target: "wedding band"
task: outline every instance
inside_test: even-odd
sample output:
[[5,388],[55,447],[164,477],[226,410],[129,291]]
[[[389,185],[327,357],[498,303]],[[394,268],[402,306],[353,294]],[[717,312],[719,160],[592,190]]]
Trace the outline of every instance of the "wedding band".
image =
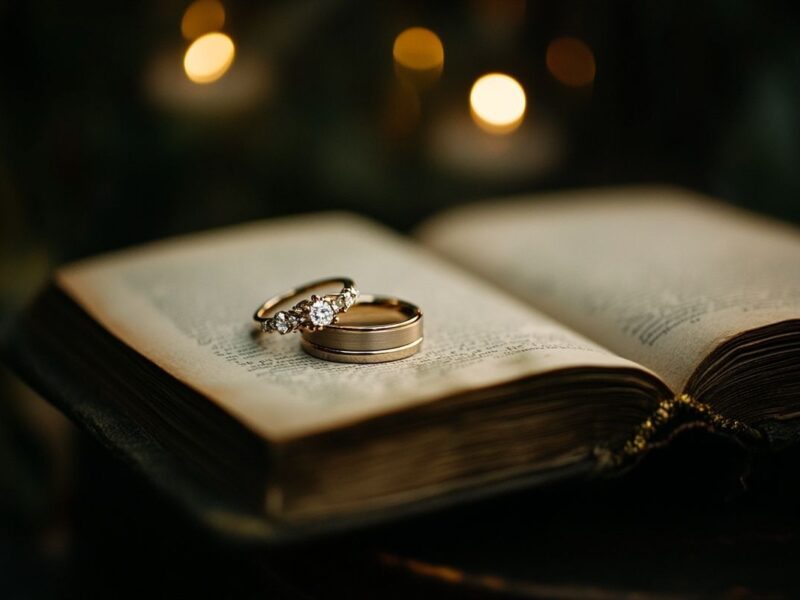
[[337,323],[318,331],[303,331],[301,345],[306,352],[319,358],[341,362],[368,363],[383,362],[405,358],[419,351],[423,338],[423,320],[421,311],[416,305],[394,298],[370,295],[362,295],[347,315],[343,315]]
[[302,338],[316,345],[344,351],[365,351],[384,350],[408,345],[422,337],[422,313],[418,307],[410,303],[395,298],[363,294],[347,315],[342,315],[338,322],[320,331],[307,331],[302,333]]
[[[344,313],[355,303],[360,295],[352,279],[344,277],[335,277],[314,281],[272,297],[263,303],[255,312],[253,318],[260,323],[261,330],[267,333],[277,332],[281,335],[296,331],[314,331],[319,330],[336,322],[339,314]],[[342,285],[341,292],[321,296],[315,294],[296,303],[289,309],[271,313],[280,306],[311,291],[332,286],[333,285]]]
[[393,348],[377,351],[353,351],[341,350],[320,346],[301,338],[301,346],[303,350],[314,357],[334,362],[356,363],[361,364],[387,362],[404,359],[417,353],[421,349],[422,338],[408,345],[398,348]]

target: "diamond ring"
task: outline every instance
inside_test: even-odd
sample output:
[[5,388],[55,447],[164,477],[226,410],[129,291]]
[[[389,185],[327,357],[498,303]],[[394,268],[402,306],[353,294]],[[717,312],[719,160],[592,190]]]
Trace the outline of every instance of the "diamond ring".
[[[259,323],[263,332],[285,334],[302,330],[317,331],[337,321],[337,315],[347,311],[358,299],[359,293],[352,279],[341,277],[335,277],[315,281],[287,291],[269,299],[258,308],[252,318]],[[314,294],[299,301],[290,308],[274,312],[276,308],[310,291],[328,288],[334,285],[342,285],[338,293],[323,295]]]

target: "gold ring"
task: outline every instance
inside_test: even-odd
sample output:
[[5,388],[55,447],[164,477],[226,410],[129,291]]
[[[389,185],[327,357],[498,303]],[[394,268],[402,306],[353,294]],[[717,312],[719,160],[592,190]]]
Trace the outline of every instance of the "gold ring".
[[335,362],[358,363],[362,364],[388,362],[406,358],[418,352],[422,346],[423,337],[403,347],[374,351],[348,351],[319,346],[301,338],[301,347],[309,354],[317,358]]
[[413,354],[419,350],[423,337],[423,314],[417,306],[395,298],[370,295],[362,295],[347,315],[342,315],[338,322],[318,331],[303,331],[302,336],[302,347],[309,353],[320,358],[342,362],[382,362],[404,358]]
[[346,351],[358,351],[381,350],[405,346],[422,337],[422,313],[418,307],[410,303],[395,298],[371,295],[362,295],[347,315],[342,315],[336,324],[331,325],[320,331],[307,331],[302,334],[304,339],[316,345]]
[[[339,314],[347,311],[358,299],[359,293],[353,280],[345,277],[334,277],[314,281],[272,297],[259,306],[253,315],[254,320],[260,323],[261,330],[268,333],[276,332],[282,334],[298,331],[319,330],[336,322]],[[337,293],[319,296],[315,294],[296,303],[289,309],[271,313],[278,307],[310,291],[332,286],[341,285],[341,290]]]

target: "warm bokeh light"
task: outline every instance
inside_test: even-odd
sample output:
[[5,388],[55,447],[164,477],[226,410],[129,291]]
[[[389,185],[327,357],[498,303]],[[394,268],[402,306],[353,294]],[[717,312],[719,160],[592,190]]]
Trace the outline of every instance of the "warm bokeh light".
[[204,34],[220,30],[224,26],[226,15],[222,3],[217,0],[197,0],[189,5],[184,13],[181,23],[181,30],[184,37],[188,40],[193,40]]
[[551,74],[562,84],[572,87],[581,87],[591,84],[594,80],[596,72],[596,65],[593,53],[586,43],[576,37],[562,37],[554,40],[549,44],[546,53],[546,65]]
[[433,31],[420,27],[414,27],[405,30],[399,34],[395,40],[393,48],[393,55],[396,62],[404,67],[415,70],[422,70],[441,69],[444,61],[444,51],[442,43],[438,36]]
[[470,94],[470,108],[473,119],[481,128],[490,133],[499,134],[509,133],[518,128],[524,118],[526,107],[526,95],[521,85],[513,77],[500,73],[492,73],[480,77],[473,85]]
[[210,33],[199,38],[188,47],[184,59],[184,70],[191,81],[201,84],[211,83],[219,79],[230,67],[234,59],[235,51],[234,43],[227,35],[220,33]]
[[394,42],[393,51],[395,71],[399,78],[406,81],[418,90],[422,91],[430,87],[437,82],[443,70],[444,56],[444,49],[441,41],[435,33],[427,29],[419,27],[414,27],[405,30],[398,35]]
[[273,88],[272,65],[262,53],[236,48],[234,67],[229,69],[222,78],[210,85],[199,85],[187,76],[183,63],[185,50],[166,45],[161,52],[153,54],[143,70],[143,84],[147,99],[154,107],[179,119],[184,118],[210,120],[218,117],[223,118],[230,115],[240,115],[263,103],[271,95]]

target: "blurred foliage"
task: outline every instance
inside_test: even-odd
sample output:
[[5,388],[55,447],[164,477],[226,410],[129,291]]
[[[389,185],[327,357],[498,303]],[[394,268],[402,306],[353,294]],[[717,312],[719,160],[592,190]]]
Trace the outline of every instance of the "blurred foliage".
[[[6,59],[0,103],[0,172],[3,176],[2,214],[18,233],[9,237],[18,247],[36,240],[58,261],[169,234],[291,212],[335,208],[354,209],[405,229],[439,208],[482,196],[560,187],[657,180],[685,184],[782,217],[800,220],[799,129],[800,83],[798,21],[792,4],[720,0],[690,7],[663,2],[490,2],[485,0],[458,4],[332,2],[226,3],[226,30],[237,43],[237,67],[253,57],[268,90],[250,105],[221,110],[160,106],[149,89],[148,68],[158,56],[174,51],[176,64],[186,43],[179,30],[185,2],[151,2],[122,6],[111,3],[9,3],[3,7],[0,46]],[[556,124],[567,153],[550,170],[513,178],[485,176],[479,179],[440,166],[430,156],[429,135],[443,111],[464,109],[471,81],[491,69],[513,73],[529,92],[531,124],[542,118]],[[445,44],[445,66],[439,82],[419,96],[420,116],[405,118],[394,94],[397,84],[392,63],[392,44],[399,31],[418,24],[434,30]],[[598,76],[589,90],[566,89],[547,73],[544,58],[547,44],[561,34],[584,39],[596,57]]]

